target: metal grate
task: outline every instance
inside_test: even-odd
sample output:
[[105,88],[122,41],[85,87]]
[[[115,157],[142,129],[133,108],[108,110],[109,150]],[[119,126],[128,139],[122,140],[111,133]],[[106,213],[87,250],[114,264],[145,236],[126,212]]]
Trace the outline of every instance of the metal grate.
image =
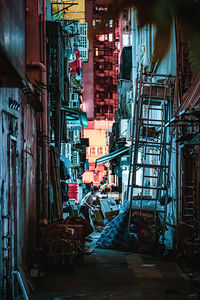
[[79,35],[78,38],[79,49],[81,56],[82,63],[83,62],[87,62],[88,60],[88,50],[89,46],[88,37],[88,30],[87,23],[79,23],[78,26]]

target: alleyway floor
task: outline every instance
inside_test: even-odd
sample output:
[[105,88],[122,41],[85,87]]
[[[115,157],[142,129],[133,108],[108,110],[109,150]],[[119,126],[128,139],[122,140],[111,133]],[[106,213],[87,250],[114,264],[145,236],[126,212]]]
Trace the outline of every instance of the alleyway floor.
[[191,284],[186,275],[183,274],[175,262],[153,256],[122,252],[110,250],[95,249],[90,255],[85,255],[84,262],[76,267],[63,271],[49,271],[39,278],[36,284],[37,292],[30,297],[31,300],[49,300],[82,299],[92,300],[97,299],[101,300],[106,299],[120,299],[143,300],[169,300],[200,299],[193,294],[198,294],[198,290]]

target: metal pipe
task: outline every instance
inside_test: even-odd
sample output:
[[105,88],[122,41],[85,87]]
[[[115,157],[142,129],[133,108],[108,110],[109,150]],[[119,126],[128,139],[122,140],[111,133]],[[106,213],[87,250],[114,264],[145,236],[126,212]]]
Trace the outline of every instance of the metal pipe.
[[[12,273],[14,276],[15,274],[18,280],[18,282],[20,286],[23,296],[25,300],[29,300],[29,298],[27,292],[25,288],[25,286],[20,273],[19,271],[12,271]],[[13,298],[14,300],[14,297]]]
[[[48,196],[47,189],[48,183],[47,185],[48,165],[48,161],[47,142],[48,132],[47,127],[48,129],[47,122],[47,112],[48,114],[47,107],[47,100],[46,89],[44,89],[41,96],[42,104],[44,110],[42,114],[42,131],[43,135],[42,154],[42,198],[43,196],[42,203],[43,201],[42,210],[42,217],[46,219],[48,218],[48,211],[47,198]],[[47,82],[46,77],[46,67],[43,63],[39,62],[28,62],[27,65],[28,67],[32,67],[40,69],[41,73],[41,77],[42,83],[46,86]]]

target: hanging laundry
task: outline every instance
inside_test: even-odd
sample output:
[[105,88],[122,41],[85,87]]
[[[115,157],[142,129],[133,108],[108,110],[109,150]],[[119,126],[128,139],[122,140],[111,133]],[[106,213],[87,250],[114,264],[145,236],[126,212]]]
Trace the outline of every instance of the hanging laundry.
[[69,62],[70,75],[74,75],[79,76],[81,75],[81,57],[80,52],[77,46],[75,46],[74,51],[76,58],[77,59],[71,62]]

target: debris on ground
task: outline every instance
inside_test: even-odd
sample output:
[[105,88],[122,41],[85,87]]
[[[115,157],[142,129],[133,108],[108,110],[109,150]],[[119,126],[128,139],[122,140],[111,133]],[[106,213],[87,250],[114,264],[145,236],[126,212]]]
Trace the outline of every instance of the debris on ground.
[[80,262],[83,258],[85,250],[85,238],[94,231],[89,222],[80,217],[68,217],[65,219],[58,219],[51,223],[46,225],[41,228],[41,248],[44,254],[42,257],[44,257],[46,263],[50,266],[61,266],[70,265],[77,262]]

